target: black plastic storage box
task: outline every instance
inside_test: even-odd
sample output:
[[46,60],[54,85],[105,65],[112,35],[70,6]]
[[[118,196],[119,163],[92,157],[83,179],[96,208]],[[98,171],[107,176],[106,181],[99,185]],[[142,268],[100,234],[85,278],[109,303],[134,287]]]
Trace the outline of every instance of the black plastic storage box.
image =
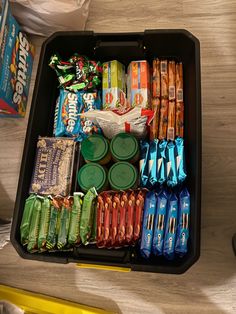
[[[198,260],[200,253],[200,225],[201,203],[201,97],[200,70],[200,47],[198,39],[186,30],[148,30],[142,33],[134,33],[98,34],[91,32],[57,32],[44,42],[41,53],[29,120],[20,174],[11,235],[11,242],[21,257],[34,260],[63,263],[74,262],[89,264],[124,267],[139,271],[180,274],[184,272]],[[75,52],[87,55],[96,60],[105,61],[117,59],[127,66],[131,61],[147,59],[151,64],[154,57],[174,58],[176,61],[183,61],[185,117],[185,151],[188,175],[186,184],[191,196],[191,210],[190,229],[189,250],[186,256],[169,262],[160,256],[147,261],[140,256],[138,250],[133,248],[111,249],[99,249],[93,246],[89,247],[77,248],[72,252],[41,253],[29,254],[20,242],[20,226],[25,200],[28,196],[29,188],[33,169],[38,136],[52,136],[55,105],[58,94],[58,81],[55,73],[48,65],[51,55],[57,52],[65,59],[69,58]]]

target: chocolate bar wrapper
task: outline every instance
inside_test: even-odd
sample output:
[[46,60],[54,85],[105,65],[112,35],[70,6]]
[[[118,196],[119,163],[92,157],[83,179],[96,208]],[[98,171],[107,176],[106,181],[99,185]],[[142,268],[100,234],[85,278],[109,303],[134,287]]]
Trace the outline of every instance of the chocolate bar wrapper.
[[143,216],[144,204],[145,195],[143,191],[139,191],[139,192],[136,197],[135,205],[134,222],[134,236],[133,238],[134,242],[138,240],[140,238],[141,232],[142,220]]
[[161,94],[161,90],[160,89],[161,85],[160,68],[160,60],[156,59],[154,59],[153,62],[153,69],[152,86],[152,95],[155,99],[155,97],[160,98]]
[[158,139],[154,139],[154,140],[150,142],[149,155],[149,182],[152,187],[154,187],[156,184],[158,180],[157,175],[157,161],[158,153],[159,141]]
[[70,218],[70,222],[68,236],[68,243],[72,245],[73,244],[78,244],[80,241],[80,235],[79,231],[80,222],[82,207],[82,201],[84,194],[80,192],[74,192],[73,197],[73,202],[71,214]]
[[172,193],[169,199],[168,204],[168,210],[166,226],[164,241],[163,254],[168,260],[172,260],[174,259],[175,247],[176,238],[176,234],[178,219],[178,200],[177,196],[173,193]]
[[112,235],[111,237],[112,227],[111,221],[112,217],[112,195],[109,193],[105,193],[104,196],[105,203],[104,204],[104,246],[108,248],[111,246],[111,241]]
[[186,178],[187,176],[185,162],[184,144],[184,139],[179,137],[175,139],[176,151],[176,160],[177,174],[178,180],[179,182],[183,182]]
[[39,234],[38,239],[38,249],[41,251],[45,251],[46,249],[46,243],[49,225],[50,215],[51,206],[50,201],[51,198],[49,197],[44,197],[44,198],[42,201],[41,213],[40,218]]
[[158,138],[159,126],[160,103],[161,92],[160,87],[161,87],[160,68],[160,62],[158,59],[154,59],[153,62],[153,68],[152,87],[152,109],[154,113],[153,119],[150,125],[150,140],[152,140],[156,138]]
[[35,198],[36,200],[36,195],[32,194],[26,199],[24,207],[23,215],[20,227],[21,240],[21,244],[24,245],[28,244],[29,231],[30,227],[31,219],[34,206]]
[[97,204],[97,237],[96,235],[97,242],[97,246],[99,247],[103,247],[104,245],[104,211],[105,213],[104,200],[102,194],[98,195]]
[[158,137],[160,140],[165,139],[167,138],[167,134],[168,118],[168,103],[169,103],[168,99],[161,99],[160,117],[159,128],[159,135]]
[[64,198],[61,209],[60,218],[60,222],[59,226],[57,244],[57,248],[60,250],[66,247],[69,229],[71,212],[71,200],[68,198]]
[[128,201],[127,211],[126,226],[126,243],[130,245],[133,239],[134,220],[135,200],[136,200],[135,195],[136,194],[132,191],[129,196]]
[[176,63],[176,136],[183,137],[184,133],[184,108],[183,89],[183,67],[182,63],[178,63],[177,65]]
[[140,172],[140,183],[142,187],[145,187],[147,185],[149,172],[148,166],[149,167],[148,161],[149,155],[149,143],[145,140],[141,140],[140,143],[140,160],[139,164]]
[[163,251],[163,247],[165,231],[166,216],[167,210],[168,199],[168,195],[166,191],[164,190],[163,190],[158,194],[157,199],[157,206],[155,220],[154,229],[154,233],[152,245],[152,251],[154,255],[162,255]]
[[168,142],[166,152],[166,166],[167,184],[168,186],[173,187],[177,185],[178,184],[177,173],[176,165],[175,150],[175,145],[173,141],[169,141],[171,142]]
[[39,137],[33,174],[29,193],[36,193],[44,195],[60,195],[65,196],[70,194],[72,179],[73,164],[74,160],[75,142],[71,139],[59,138]]
[[146,196],[144,208],[144,216],[142,232],[141,241],[140,252],[143,257],[147,259],[150,257],[152,244],[154,230],[154,223],[156,208],[156,202],[157,200],[155,192],[151,191],[146,194]]
[[186,187],[180,192],[179,197],[179,220],[177,230],[177,236],[176,240],[175,251],[178,255],[182,257],[183,256],[187,253],[188,249],[189,228],[190,214],[190,195]]
[[58,224],[59,214],[62,198],[60,197],[56,198],[53,198],[51,202],[49,226],[48,231],[46,244],[46,248],[49,250],[53,250],[55,248],[57,241],[57,228]]
[[175,101],[171,100],[170,102],[169,100],[168,111],[168,119],[167,136],[167,140],[174,140],[175,138],[175,126],[176,110],[176,106]]
[[159,146],[157,160],[157,173],[158,181],[161,185],[162,184],[166,181],[166,165],[165,167],[166,159],[166,153],[167,141],[165,140],[161,140],[163,141],[159,141]]
[[161,78],[161,98],[164,99],[168,99],[168,85],[169,87],[168,78],[168,62],[167,60],[163,60],[160,62]]
[[128,196],[127,192],[123,192],[121,196],[120,209],[120,210],[118,213],[118,230],[117,241],[117,246],[121,246],[124,245],[125,241],[125,236],[126,220],[128,201]]
[[111,245],[113,248],[116,244],[116,242],[118,231],[118,218],[120,210],[120,197],[119,193],[117,193],[113,196],[112,211],[112,215],[111,220],[112,218],[111,225]]

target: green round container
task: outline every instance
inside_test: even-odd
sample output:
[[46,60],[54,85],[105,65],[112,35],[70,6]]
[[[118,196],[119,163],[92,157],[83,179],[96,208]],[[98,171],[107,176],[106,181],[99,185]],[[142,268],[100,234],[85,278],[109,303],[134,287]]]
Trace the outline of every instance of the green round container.
[[112,140],[110,146],[111,153],[113,157],[114,161],[126,161],[131,163],[135,163],[139,158],[139,144],[136,138],[132,135],[128,133],[118,133]]
[[113,164],[108,173],[108,179],[112,189],[117,190],[126,190],[131,188],[135,188],[137,187],[138,173],[136,168],[131,164],[127,162],[118,162],[114,164]]
[[90,162],[95,162],[100,164],[103,165],[108,164],[111,159],[111,154],[109,149],[109,145],[108,141],[104,137],[100,135],[95,134],[90,136],[82,142],[81,147],[81,153],[87,163]]
[[107,189],[108,185],[107,174],[106,170],[100,165],[96,163],[88,163],[83,166],[79,171],[77,177],[78,183],[81,188],[83,192],[87,192],[91,187],[95,187],[98,192],[103,191],[101,190]]

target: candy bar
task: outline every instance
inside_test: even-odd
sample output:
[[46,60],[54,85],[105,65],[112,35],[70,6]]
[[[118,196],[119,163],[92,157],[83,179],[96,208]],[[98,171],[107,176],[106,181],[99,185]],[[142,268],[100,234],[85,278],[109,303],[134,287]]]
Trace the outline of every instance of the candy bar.
[[80,234],[79,230],[81,214],[82,206],[82,201],[84,194],[79,192],[74,192],[73,197],[73,203],[71,212],[69,229],[68,234],[68,242],[70,245],[77,244],[80,242]]
[[97,202],[97,239],[97,246],[99,247],[103,247],[104,245],[104,214],[105,216],[104,210],[105,212],[104,201],[102,195],[98,195]]
[[154,140],[150,142],[149,153],[149,182],[152,187],[154,187],[158,181],[157,172],[157,168],[158,164],[157,163],[158,153],[159,141],[158,139],[154,139]]
[[149,165],[148,161],[149,155],[149,143],[145,140],[141,140],[140,143],[140,159],[139,163],[140,177],[140,183],[142,187],[145,187],[147,185],[149,172]]
[[152,140],[158,138],[159,126],[160,103],[161,90],[160,89],[161,84],[160,73],[160,62],[158,59],[154,59],[153,62],[153,68],[152,87],[152,109],[154,113],[153,119],[150,125],[150,140]]
[[128,198],[127,212],[126,221],[126,243],[129,244],[132,242],[133,238],[134,219],[135,199],[135,195],[134,192],[131,192]]
[[113,246],[114,247],[116,243],[118,231],[118,220],[120,212],[120,196],[117,192],[113,197],[112,208],[112,215],[111,220],[112,218],[111,227],[111,232],[110,236],[111,240],[111,246]]
[[184,141],[183,138],[178,137],[175,141],[176,149],[176,164],[178,181],[181,182],[183,182],[186,178],[187,177],[185,163],[184,145]]
[[119,246],[123,245],[125,241],[125,236],[126,220],[126,216],[128,201],[128,196],[126,192],[122,192],[124,193],[121,196],[120,209],[119,226],[117,238],[117,242]]
[[182,63],[178,63],[177,65],[176,63],[176,136],[183,137],[184,129],[184,113],[183,86],[183,67]]
[[49,225],[50,216],[50,212],[51,206],[49,197],[45,197],[42,201],[41,213],[40,217],[38,241],[38,248],[41,252],[42,251],[46,250],[46,243]]
[[104,234],[104,246],[109,247],[110,247],[111,243],[111,235],[110,237],[111,230],[111,226],[112,208],[112,195],[108,194],[105,194],[104,197]]
[[26,199],[24,208],[23,215],[20,227],[21,239],[22,246],[28,244],[28,239],[30,226],[32,214],[34,208],[34,204],[36,197],[36,195],[32,194]]
[[59,220],[60,216],[59,214],[62,201],[62,197],[57,197],[52,199],[51,204],[50,213],[50,217],[48,231],[46,244],[46,248],[49,250],[51,250],[55,248],[57,240],[57,230],[59,226]]
[[165,140],[163,140],[159,142],[159,147],[157,161],[157,171],[158,181],[161,185],[162,184],[166,181],[166,165],[165,167],[166,159],[166,153],[167,141]]
[[67,243],[67,239],[68,235],[70,221],[71,209],[71,200],[68,198],[64,198],[62,202],[62,204],[60,216],[60,222],[59,226],[57,243],[57,247],[59,250],[65,247]]
[[175,149],[175,145],[173,141],[169,141],[171,142],[168,142],[166,150],[166,168],[167,184],[168,186],[173,187],[177,185],[178,184],[177,171],[176,166]]
[[133,240],[134,242],[138,240],[140,238],[141,232],[142,220],[143,216],[144,202],[144,193],[141,191],[140,190],[136,197],[135,206],[135,208],[134,213],[135,211],[134,218],[134,227]]

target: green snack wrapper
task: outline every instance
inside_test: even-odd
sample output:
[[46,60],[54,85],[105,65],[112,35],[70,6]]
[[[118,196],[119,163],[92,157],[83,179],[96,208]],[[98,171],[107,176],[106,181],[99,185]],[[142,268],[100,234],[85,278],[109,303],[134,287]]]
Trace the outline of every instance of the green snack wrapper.
[[63,249],[66,245],[67,244],[67,240],[69,228],[71,211],[71,199],[67,198],[64,198],[62,205],[60,217],[60,224],[58,232],[57,247],[59,250]]
[[50,216],[48,232],[47,236],[46,247],[47,249],[51,250],[56,246],[57,240],[57,231],[60,209],[60,198],[53,198],[52,202],[51,200],[50,212]]
[[38,243],[39,228],[41,212],[43,197],[39,196],[37,196],[34,202],[33,208],[32,211],[32,215],[30,223],[29,236],[28,241],[27,250],[32,253],[36,252],[38,249],[37,245]]
[[97,194],[96,190],[93,186],[87,193],[84,198],[83,202],[81,218],[80,225],[80,234],[81,240],[84,245],[88,245],[91,234],[93,224],[94,210],[95,209],[94,204]]
[[75,192],[73,196],[73,202],[71,214],[70,219],[70,223],[68,237],[68,243],[72,245],[74,244],[78,244],[80,241],[80,222],[82,206],[82,199],[84,195],[84,194],[79,192]]
[[40,249],[40,251],[44,251],[46,249],[46,245],[48,230],[49,226],[50,214],[50,208],[51,206],[49,197],[44,197],[44,199],[42,203],[41,213],[40,220],[39,232],[38,241],[38,249]]
[[34,203],[36,198],[36,194],[32,194],[26,199],[25,203],[23,215],[20,228],[21,240],[22,245],[24,245],[28,244],[28,240],[30,225]]

